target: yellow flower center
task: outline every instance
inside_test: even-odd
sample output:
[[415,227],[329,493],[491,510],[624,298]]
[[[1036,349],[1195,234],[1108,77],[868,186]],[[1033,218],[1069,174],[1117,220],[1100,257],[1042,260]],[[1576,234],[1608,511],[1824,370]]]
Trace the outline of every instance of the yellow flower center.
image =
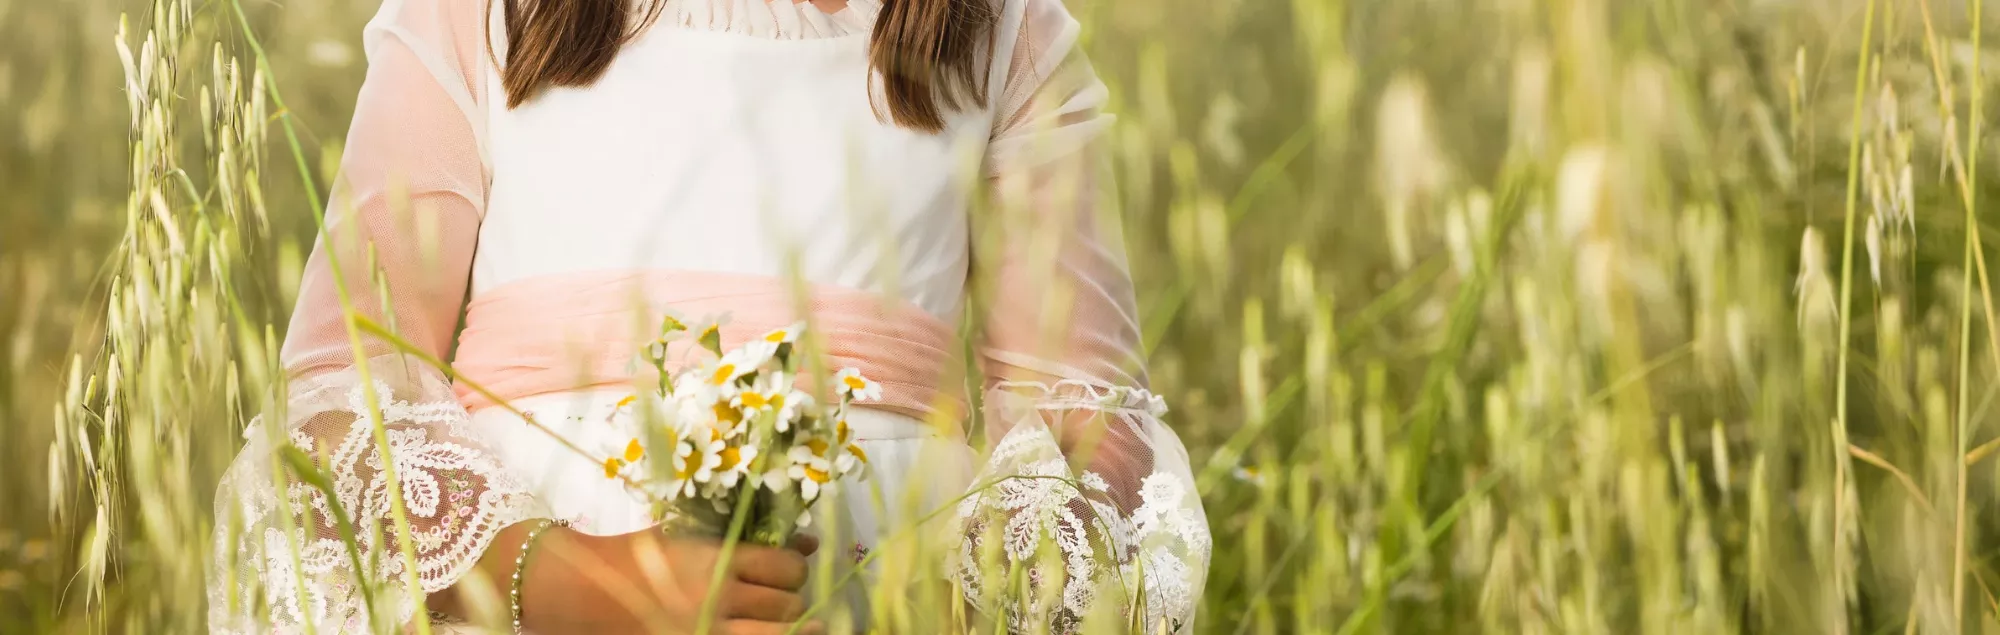
[[724,384],[734,377],[736,368],[735,364],[719,364],[711,378],[711,384],[719,386]]
[[730,424],[736,424],[742,422],[742,415],[740,411],[730,405],[725,401],[718,401],[711,407],[718,421]]
[[766,407],[769,403],[765,396],[760,393],[752,391],[744,391],[740,397],[744,407],[754,409],[761,409]]
[[616,478],[623,464],[617,457],[609,457],[604,460],[603,466],[604,474],[607,479]]
[[821,439],[809,439],[805,444],[815,456],[824,456],[829,446],[827,442]]
[[828,472],[819,470],[812,467],[805,467],[804,472],[807,478],[817,483],[823,484],[829,482],[831,476]]
[[683,480],[693,478],[695,474],[699,471],[702,462],[698,456],[691,456],[682,460],[680,467],[677,471],[678,477]]
[[785,406],[785,397],[783,393],[775,393],[769,397],[768,402],[773,409],[783,409]]
[[719,467],[722,470],[730,470],[736,467],[741,460],[741,452],[740,448],[734,447],[726,447],[720,452],[721,460]]
[[635,462],[641,459],[644,454],[644,448],[637,439],[631,439],[625,448],[624,453],[624,461],[629,462]]
[[837,422],[837,443],[846,444],[850,436],[851,430],[847,422],[843,419]]
[[867,388],[867,381],[863,378],[857,375],[850,375],[842,378],[843,383],[851,390],[859,391]]
[[861,463],[868,464],[868,457],[865,451],[857,445],[847,445],[846,450],[858,459]]
[[764,340],[771,343],[782,343],[789,335],[785,329],[779,329],[771,332],[765,335]]
[[616,407],[619,408],[623,408],[632,404],[636,401],[638,395],[628,395],[617,402]]

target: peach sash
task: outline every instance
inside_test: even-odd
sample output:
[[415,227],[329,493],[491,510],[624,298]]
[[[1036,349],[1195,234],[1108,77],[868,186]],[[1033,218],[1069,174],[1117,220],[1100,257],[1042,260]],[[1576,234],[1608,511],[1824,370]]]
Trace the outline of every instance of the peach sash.
[[[638,359],[642,346],[658,337],[662,314],[670,310],[694,328],[719,315],[728,315],[721,331],[725,351],[775,328],[805,320],[822,346],[829,368],[855,367],[884,386],[883,398],[873,405],[924,419],[933,414],[964,413],[963,399],[953,391],[942,390],[954,328],[913,304],[868,291],[824,285],[789,285],[782,279],[764,276],[688,271],[615,271],[546,276],[509,283],[480,294],[470,304],[452,368],[462,377],[506,399],[573,390],[635,385],[634,381],[651,381],[654,370]],[[668,348],[668,370],[705,360],[707,355],[684,336]],[[460,402],[471,412],[495,404],[462,380],[454,386]]]

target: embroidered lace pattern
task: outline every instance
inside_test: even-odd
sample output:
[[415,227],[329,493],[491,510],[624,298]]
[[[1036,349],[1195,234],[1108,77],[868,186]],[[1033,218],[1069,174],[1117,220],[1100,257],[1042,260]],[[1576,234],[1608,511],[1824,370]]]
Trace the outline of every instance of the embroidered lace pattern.
[[[1008,382],[988,396],[990,412],[1009,426],[975,483],[987,489],[959,504],[956,529],[966,536],[952,563],[956,579],[975,606],[990,614],[1003,615],[1014,631],[1030,631],[1039,625],[1052,625],[1055,632],[1077,632],[1089,620],[1126,624],[1141,610],[1146,632],[1182,632],[1191,624],[1212,549],[1207,523],[1186,470],[1165,465],[1151,470],[1140,466],[1154,461],[1144,445],[1132,442],[1165,433],[1158,418],[1166,409],[1158,398],[1143,390],[1066,381],[1054,385]],[[1080,412],[1091,413],[1090,419],[1108,429],[1097,455],[1083,468],[1071,467],[1075,451],[1066,452],[1054,429],[1041,416],[1065,417]],[[1022,580],[1026,588],[1009,588],[1010,580]]]
[[[292,412],[301,414],[289,431],[267,430],[263,421],[246,432],[250,444],[226,475],[218,496],[214,573],[234,584],[210,584],[211,628],[223,632],[354,632],[412,619],[415,608],[402,584],[404,568],[389,499],[389,487],[360,382],[346,374],[319,378],[292,399]],[[400,392],[387,380],[373,381],[413,540],[417,579],[424,594],[443,590],[474,565],[499,530],[534,514],[534,499],[464,424],[469,419],[442,382],[433,377],[404,382]],[[271,442],[277,435],[308,457],[333,495],[292,474]],[[377,359],[373,369],[395,377],[395,359]],[[343,538],[343,519],[356,539],[351,547]]]

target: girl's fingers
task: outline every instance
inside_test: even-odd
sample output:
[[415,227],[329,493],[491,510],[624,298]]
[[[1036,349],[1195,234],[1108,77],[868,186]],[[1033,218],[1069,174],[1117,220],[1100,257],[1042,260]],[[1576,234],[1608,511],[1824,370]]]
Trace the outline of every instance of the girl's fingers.
[[815,536],[807,534],[798,534],[793,537],[789,546],[794,550],[803,556],[810,556],[814,554],[820,546],[820,540]]
[[740,547],[732,559],[731,566],[737,579],[745,582],[788,591],[793,591],[802,588],[807,578],[807,563],[804,557],[793,550],[746,546]]
[[805,608],[805,601],[800,595],[765,586],[736,582],[726,587],[722,610],[724,617],[773,622],[793,622],[803,615]]

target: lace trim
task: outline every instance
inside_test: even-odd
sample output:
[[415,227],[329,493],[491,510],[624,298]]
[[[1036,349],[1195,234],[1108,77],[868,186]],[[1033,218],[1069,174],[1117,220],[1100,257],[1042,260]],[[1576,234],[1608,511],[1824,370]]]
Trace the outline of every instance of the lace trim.
[[[273,451],[261,436],[232,465],[218,497],[215,569],[236,574],[210,577],[211,622],[218,632],[299,632],[308,624],[344,632],[370,631],[371,618],[358,581],[364,579],[337,528],[331,502],[317,487],[289,481],[283,495],[307,526],[287,531],[276,512],[279,501],[271,483]],[[394,399],[386,381],[375,384],[415,543],[418,583],[425,594],[448,587],[472,567],[500,529],[531,516],[536,508],[531,494],[476,440],[463,434],[469,417],[453,400],[413,401]],[[341,411],[356,416],[337,440],[315,436],[304,426],[293,427],[288,440],[310,456],[321,457],[318,468],[332,475],[335,499],[357,529],[356,548],[378,602],[387,602],[392,625],[407,622],[416,610],[398,584],[405,568],[397,546],[380,455],[376,448],[360,384],[347,390],[344,408],[326,408],[310,414]],[[232,505],[240,514],[242,532],[231,536],[227,514]],[[260,596],[270,615],[260,618],[252,608]],[[291,554],[294,543],[299,549],[296,564]],[[326,387],[302,395],[326,392]]]
[[992,389],[1018,394],[1036,399],[1038,410],[1057,410],[1086,409],[1113,412],[1128,412],[1161,418],[1169,411],[1165,400],[1147,390],[1133,387],[1104,385],[1080,380],[1066,379],[1051,384],[1040,382],[1016,381],[998,382]]
[[849,0],[846,8],[830,13],[824,11],[809,2],[795,2],[791,0],[670,0],[663,9],[662,21],[686,28],[784,40],[828,39],[872,31],[874,22],[882,7],[880,0]]
[[[1184,475],[1157,469],[1137,483],[1139,505],[1129,515],[1110,502],[1114,486],[1096,471],[1084,471],[1070,482],[1071,469],[1046,421],[1019,423],[1000,441],[977,482],[996,484],[959,504],[955,527],[965,538],[949,567],[970,602],[989,615],[999,605],[1012,632],[1029,632],[1048,624],[1057,633],[1076,633],[1102,593],[1116,594],[1127,620],[1143,593],[1145,631],[1178,633],[1190,629],[1212,549],[1212,540],[1191,480]],[[1134,426],[1160,426],[1153,412],[1165,412],[1164,402],[1147,391],[1129,388],[1102,389],[1086,382],[1059,382],[1056,386],[1024,381],[995,388],[1041,389],[1047,398],[1036,409],[1098,408],[1140,418]],[[1028,587],[1025,593],[998,596],[1008,587],[1009,568],[1020,568]],[[1045,544],[1053,546],[1059,558],[1038,557]],[[1060,585],[1059,604],[1049,604],[1051,585]]]

